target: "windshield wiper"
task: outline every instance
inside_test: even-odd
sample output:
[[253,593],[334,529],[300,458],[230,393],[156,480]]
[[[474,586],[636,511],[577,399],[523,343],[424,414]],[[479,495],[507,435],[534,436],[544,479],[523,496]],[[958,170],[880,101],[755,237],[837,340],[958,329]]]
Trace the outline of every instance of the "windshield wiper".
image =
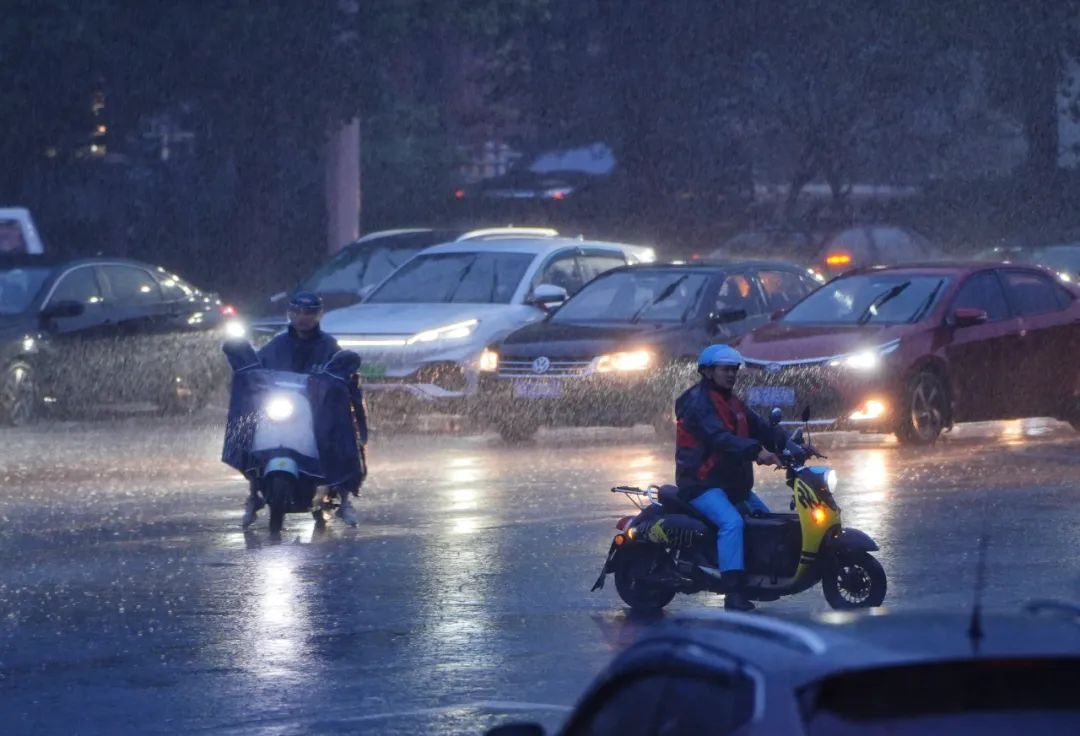
[[937,283],[932,291],[928,295],[909,321],[911,323],[916,323],[921,319],[926,311],[932,306],[937,295],[944,283],[944,278]]
[[465,279],[479,258],[478,254],[464,266],[458,276],[458,282],[457,284],[448,296],[446,302],[452,303],[458,290],[464,282]]
[[878,296],[870,303],[857,320],[857,324],[864,324],[877,314],[879,308],[897,296],[910,286],[910,280],[892,287]]
[[640,308],[630,319],[630,323],[636,323],[647,310],[670,297],[674,293],[678,286],[688,278],[689,274],[684,274],[670,284],[655,298]]

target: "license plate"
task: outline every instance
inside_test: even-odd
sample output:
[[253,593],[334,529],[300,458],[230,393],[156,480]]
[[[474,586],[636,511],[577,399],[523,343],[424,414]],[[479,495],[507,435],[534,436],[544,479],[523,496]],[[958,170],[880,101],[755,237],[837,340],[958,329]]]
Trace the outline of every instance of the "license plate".
[[360,369],[361,376],[365,378],[370,378],[381,377],[385,375],[386,369],[384,365],[369,363],[362,363]]
[[794,387],[754,387],[749,389],[747,397],[747,403],[751,405],[772,407],[773,406],[793,406],[796,400]]
[[562,384],[558,381],[515,381],[513,385],[513,393],[515,398],[532,399],[550,399],[559,398],[562,394]]

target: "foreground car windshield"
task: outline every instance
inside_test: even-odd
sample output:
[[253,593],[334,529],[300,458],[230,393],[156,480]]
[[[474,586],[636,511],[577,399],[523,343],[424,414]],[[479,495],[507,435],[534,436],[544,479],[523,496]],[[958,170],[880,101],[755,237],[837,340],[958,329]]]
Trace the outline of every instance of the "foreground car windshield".
[[871,273],[839,279],[824,286],[794,307],[782,320],[787,323],[840,324],[861,324],[866,323],[891,324],[915,322],[926,315],[943,293],[950,279],[946,276],[910,275],[891,273]]
[[625,271],[602,277],[587,286],[552,317],[552,322],[625,322],[641,320],[668,322],[679,322],[694,307],[707,280],[707,275],[681,272],[657,272],[637,273]]
[[21,313],[27,310],[49,274],[51,269],[43,268],[14,268],[0,271],[0,314],[12,315]]
[[368,303],[509,303],[534,256],[530,254],[481,252],[436,254],[417,257],[398,270],[368,299]]

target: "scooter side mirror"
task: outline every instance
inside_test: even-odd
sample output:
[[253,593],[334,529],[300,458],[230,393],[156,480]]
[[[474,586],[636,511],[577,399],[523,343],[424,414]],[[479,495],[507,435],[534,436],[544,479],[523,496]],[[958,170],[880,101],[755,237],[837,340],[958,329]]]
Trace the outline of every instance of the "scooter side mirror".
[[782,410],[778,407],[773,407],[770,412],[770,423],[772,426],[776,426],[780,424],[783,418]]
[[808,422],[811,416],[811,410],[808,404],[803,410],[801,414],[801,420],[804,424]]

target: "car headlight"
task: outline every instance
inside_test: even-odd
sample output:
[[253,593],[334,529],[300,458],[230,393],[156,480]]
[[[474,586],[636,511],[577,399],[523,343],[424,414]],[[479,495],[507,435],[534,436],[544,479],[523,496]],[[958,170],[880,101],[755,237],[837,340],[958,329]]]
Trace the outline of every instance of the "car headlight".
[[601,355],[594,360],[593,370],[598,373],[641,371],[647,369],[653,362],[653,354],[646,350],[638,350]]
[[477,318],[459,322],[435,329],[427,330],[417,333],[406,340],[406,345],[421,343],[433,342],[442,339],[460,339],[469,336],[475,329],[478,324]]
[[231,339],[241,339],[247,337],[247,329],[245,324],[239,319],[231,319],[226,321],[224,327],[226,336]]
[[481,353],[478,363],[478,369],[482,372],[493,372],[497,371],[499,362],[499,357],[498,353],[486,348]]
[[899,339],[884,345],[835,358],[830,361],[829,365],[833,367],[839,366],[860,371],[872,371],[879,368],[884,357],[899,348]]
[[295,413],[295,404],[291,398],[287,396],[271,396],[265,403],[263,408],[265,413],[270,420],[276,422],[282,422],[287,420]]

